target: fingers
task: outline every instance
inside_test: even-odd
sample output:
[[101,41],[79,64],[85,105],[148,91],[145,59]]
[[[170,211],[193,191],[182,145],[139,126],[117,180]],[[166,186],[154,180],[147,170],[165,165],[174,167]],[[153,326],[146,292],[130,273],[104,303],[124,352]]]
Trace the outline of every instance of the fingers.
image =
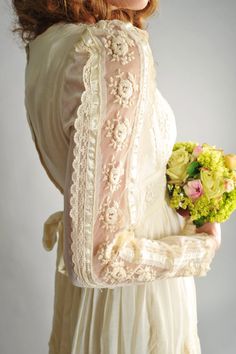
[[217,222],[212,223],[208,222],[209,223],[206,223],[202,226],[198,228],[196,228],[196,232],[199,233],[204,232],[208,234],[209,236],[213,237],[216,244],[216,249],[220,249],[219,248],[221,244],[221,227],[220,223],[215,223]]

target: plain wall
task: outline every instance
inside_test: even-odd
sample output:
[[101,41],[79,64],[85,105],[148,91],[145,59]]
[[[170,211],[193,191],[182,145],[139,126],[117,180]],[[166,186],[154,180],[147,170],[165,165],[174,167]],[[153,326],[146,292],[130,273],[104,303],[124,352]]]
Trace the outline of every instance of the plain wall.
[[[63,200],[60,194],[49,180],[41,165],[32,141],[26,118],[24,104],[24,84],[25,52],[22,44],[11,32],[13,17],[9,0],[0,0],[0,43],[1,47],[0,62],[0,93],[1,133],[0,146],[1,168],[1,218],[0,253],[1,260],[0,275],[0,354],[43,354],[48,352],[47,344],[51,328],[53,309],[54,278],[56,255],[56,248],[47,253],[42,246],[43,223],[50,214],[63,208]],[[236,152],[235,134],[236,130],[235,110],[236,96],[236,50],[235,46],[236,28],[236,2],[232,0],[223,1],[217,0],[161,0],[159,13],[148,20],[148,30],[157,70],[157,84],[159,89],[175,111],[177,130],[177,141],[191,140],[208,143],[223,148],[226,153]],[[236,354],[236,292],[235,279],[236,259],[235,255],[236,245],[236,212],[228,222],[222,224],[222,245],[213,261],[210,272],[204,278],[196,278],[199,332],[203,354]]]

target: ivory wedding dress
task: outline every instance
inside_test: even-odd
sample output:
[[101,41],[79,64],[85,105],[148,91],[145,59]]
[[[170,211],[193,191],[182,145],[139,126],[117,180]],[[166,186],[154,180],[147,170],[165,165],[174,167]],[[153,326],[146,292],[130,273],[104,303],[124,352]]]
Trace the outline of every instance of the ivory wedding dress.
[[44,225],[43,246],[50,251],[57,240],[57,258],[55,278],[54,312],[49,343],[49,354],[199,354],[201,350],[198,334],[196,300],[194,276],[205,276],[210,269],[210,265],[215,254],[214,241],[205,233],[196,233],[195,226],[188,229],[183,218],[169,206],[166,185],[165,167],[175,142],[177,133],[174,114],[156,86],[156,71],[147,31],[138,28],[129,22],[115,20],[101,20],[94,24],[80,23],[56,23],[39,35],[26,46],[27,62],[25,73],[25,106],[32,137],[41,162],[49,178],[63,195],[65,208],[50,215]]

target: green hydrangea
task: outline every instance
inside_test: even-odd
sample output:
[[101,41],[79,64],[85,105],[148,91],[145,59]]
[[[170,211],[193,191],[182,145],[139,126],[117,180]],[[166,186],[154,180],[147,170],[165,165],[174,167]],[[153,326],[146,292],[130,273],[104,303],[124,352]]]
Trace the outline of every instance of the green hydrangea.
[[210,222],[218,222],[220,223],[225,221],[229,218],[232,213],[236,208],[236,189],[235,189],[229,193],[224,193],[223,197],[222,198],[222,202],[220,207],[219,210],[216,210],[211,213],[210,218]]
[[190,210],[192,218],[192,220],[196,220],[202,216],[206,217],[210,215],[214,210],[218,210],[218,209],[221,205],[221,199],[223,198],[218,199],[214,198],[215,199],[208,199],[206,195],[202,195],[199,199],[198,198],[192,206],[191,206],[189,210]]
[[193,205],[192,201],[187,197],[181,187],[177,185],[176,184],[173,188],[172,192],[170,194],[170,206],[175,209],[181,208],[185,209],[189,207],[192,207]]
[[221,171],[222,173],[226,170],[229,170],[225,167],[223,155],[221,151],[215,150],[206,146],[203,145],[203,149],[201,153],[197,158],[197,161],[203,166],[212,170],[213,171]]

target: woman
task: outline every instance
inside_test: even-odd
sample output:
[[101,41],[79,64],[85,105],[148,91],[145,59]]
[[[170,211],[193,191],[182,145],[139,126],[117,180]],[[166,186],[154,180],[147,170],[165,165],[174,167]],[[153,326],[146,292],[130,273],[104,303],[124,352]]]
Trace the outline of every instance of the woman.
[[157,7],[157,0],[73,0],[60,2],[49,0],[20,1],[14,0],[14,4],[19,20],[22,37],[27,44],[27,63],[25,75],[25,104],[28,122],[40,160],[50,179],[63,195],[65,209],[52,214],[44,224],[43,246],[50,251],[58,238],[53,324],[49,344],[49,354],[199,354],[201,350],[198,334],[194,276],[205,276],[221,241],[220,225],[207,223],[197,230],[191,222],[187,221],[169,206],[166,190],[165,167],[172,151],[177,132],[173,113],[167,102],[156,87],[154,62],[147,31],[143,28],[143,19],[153,14]]

